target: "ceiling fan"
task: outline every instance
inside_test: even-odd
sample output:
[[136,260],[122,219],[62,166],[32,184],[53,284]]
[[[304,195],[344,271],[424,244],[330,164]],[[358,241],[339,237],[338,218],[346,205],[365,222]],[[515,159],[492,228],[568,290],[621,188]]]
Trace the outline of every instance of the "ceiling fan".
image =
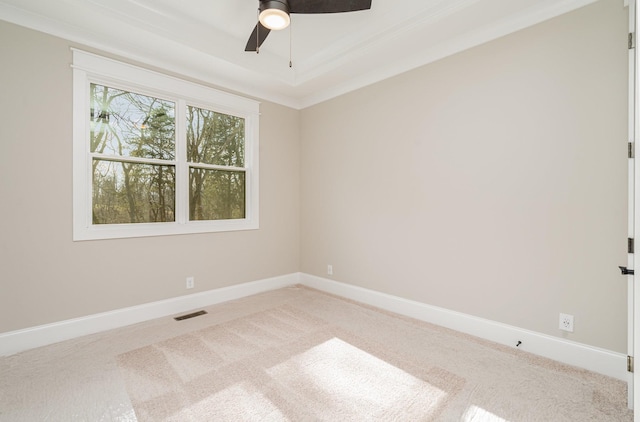
[[277,30],[286,28],[290,22],[290,14],[294,13],[303,14],[312,14],[335,13],[350,12],[370,9],[372,0],[259,0],[259,20],[255,27],[246,44],[245,51],[257,51],[264,41],[271,30]]

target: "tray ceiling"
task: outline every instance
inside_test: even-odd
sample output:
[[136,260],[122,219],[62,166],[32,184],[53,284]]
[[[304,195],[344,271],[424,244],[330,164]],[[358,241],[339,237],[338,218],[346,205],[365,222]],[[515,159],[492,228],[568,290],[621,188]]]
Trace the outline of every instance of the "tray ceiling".
[[0,0],[0,19],[28,27],[145,64],[160,68],[246,95],[297,108],[303,108],[417,67],[584,6],[597,0],[373,0],[371,10],[336,14],[292,15],[290,28],[271,33],[257,54],[243,51],[257,18],[258,0]]

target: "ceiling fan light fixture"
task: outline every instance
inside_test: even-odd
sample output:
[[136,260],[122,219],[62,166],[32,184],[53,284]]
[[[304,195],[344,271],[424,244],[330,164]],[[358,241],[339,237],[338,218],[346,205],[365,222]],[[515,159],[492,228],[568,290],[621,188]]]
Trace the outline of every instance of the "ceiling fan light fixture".
[[271,30],[280,30],[286,28],[290,23],[289,8],[286,1],[265,1],[261,2],[259,20],[262,25]]

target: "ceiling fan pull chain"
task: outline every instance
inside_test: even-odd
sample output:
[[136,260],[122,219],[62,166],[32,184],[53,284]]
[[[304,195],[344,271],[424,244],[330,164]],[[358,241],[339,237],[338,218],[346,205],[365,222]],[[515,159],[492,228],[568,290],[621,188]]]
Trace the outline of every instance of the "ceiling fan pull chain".
[[[259,38],[260,24],[258,23],[256,26],[256,54],[259,54],[260,43],[259,42]],[[258,22],[259,22],[259,18],[260,10],[258,7],[257,12],[257,16]]]
[[289,47],[289,67],[292,68],[292,29],[293,23],[291,22],[289,26],[290,43]]

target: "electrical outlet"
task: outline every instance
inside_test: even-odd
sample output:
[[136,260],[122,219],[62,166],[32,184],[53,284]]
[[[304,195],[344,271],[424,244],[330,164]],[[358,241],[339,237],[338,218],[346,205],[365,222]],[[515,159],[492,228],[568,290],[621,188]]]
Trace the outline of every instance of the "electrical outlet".
[[186,280],[186,288],[188,289],[190,289],[194,288],[195,280],[194,282],[194,277],[187,277]]
[[327,267],[327,274],[329,275],[333,275],[333,266],[330,264],[328,264]]
[[573,332],[574,330],[574,319],[573,315],[571,315],[560,313],[559,320],[559,329],[564,330],[562,331]]

